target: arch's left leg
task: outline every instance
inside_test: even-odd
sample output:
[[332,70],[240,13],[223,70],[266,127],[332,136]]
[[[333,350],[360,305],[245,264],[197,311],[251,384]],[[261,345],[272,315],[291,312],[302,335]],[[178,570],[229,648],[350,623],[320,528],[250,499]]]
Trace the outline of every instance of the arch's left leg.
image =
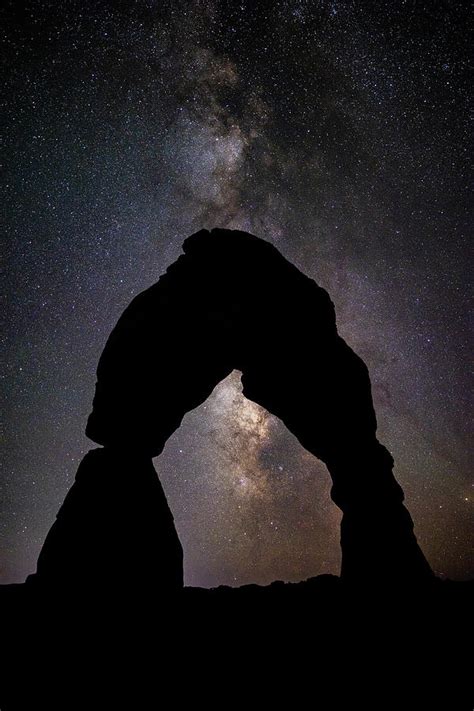
[[228,350],[224,328],[220,328],[219,310],[226,310],[219,293],[207,297],[201,285],[202,275],[192,259],[182,256],[154,286],[138,295],[124,312],[110,335],[99,363],[94,405],[87,424],[87,436],[104,447],[89,452],[80,464],[76,479],[47,537],[39,558],[37,574],[30,577],[30,583],[66,588],[70,591],[87,590],[124,594],[126,588],[156,595],[174,591],[183,586],[183,554],[171,513],[152,461],[162,450],[168,437],[178,428],[185,414],[205,400],[219,381],[230,373],[232,368],[226,357]]
[[136,596],[137,592],[154,597],[171,594],[183,587],[183,552],[165,496],[151,459],[136,452],[104,448],[89,451],[80,463],[76,478],[47,536],[39,557],[36,574],[29,577],[28,582],[48,590],[65,591],[76,596],[92,598],[105,595],[113,600]]

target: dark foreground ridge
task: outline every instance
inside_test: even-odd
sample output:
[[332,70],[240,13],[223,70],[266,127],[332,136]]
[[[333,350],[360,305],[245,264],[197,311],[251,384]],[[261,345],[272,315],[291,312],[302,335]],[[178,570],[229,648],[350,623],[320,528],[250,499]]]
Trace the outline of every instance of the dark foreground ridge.
[[468,648],[471,637],[472,584],[436,580],[426,586],[390,590],[371,580],[370,585],[354,587],[335,576],[320,576],[298,584],[274,583],[267,587],[218,588],[213,590],[186,588],[173,595],[153,599],[138,586],[133,594],[122,595],[121,583],[126,577],[122,570],[108,598],[91,583],[86,597],[71,595],[61,590],[35,591],[27,585],[7,586],[0,590],[2,621],[0,708],[4,711],[32,709],[121,709],[202,708],[287,708],[403,710],[446,709],[452,711],[472,709],[472,675]]
[[[23,585],[1,588],[4,685],[0,697],[0,710],[39,708],[150,708],[180,705],[228,706],[240,702],[250,706],[285,702],[297,706],[310,702],[321,707],[430,708],[470,708],[467,669],[461,650],[468,617],[468,584],[437,580],[418,545],[402,491],[393,474],[393,457],[377,439],[368,368],[337,333],[334,307],[327,293],[290,263],[272,245],[247,233],[224,230],[201,231],[184,241],[183,254],[156,283],[133,300],[112,331],[99,362],[95,397],[85,433],[101,447],[87,453],[43,546],[36,571]],[[216,385],[235,368],[242,373],[243,394],[280,418],[306,449],[325,462],[333,481],[331,497],[343,513],[341,528],[342,577],[321,576],[299,584],[208,590],[183,588],[183,553],[170,510],[152,463],[188,411],[205,401]]]

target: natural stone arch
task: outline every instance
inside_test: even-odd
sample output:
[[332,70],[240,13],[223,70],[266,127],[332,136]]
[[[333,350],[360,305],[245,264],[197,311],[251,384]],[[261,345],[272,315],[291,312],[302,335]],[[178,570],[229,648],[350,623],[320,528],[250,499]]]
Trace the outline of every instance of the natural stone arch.
[[[101,473],[103,507],[107,507],[109,489],[121,481],[123,504],[126,508],[127,491],[141,486],[131,470],[145,471],[150,491],[144,510],[150,518],[161,516],[162,525],[153,522],[150,551],[157,550],[168,563],[154,578],[161,585],[182,583],[182,560],[172,519],[159,483],[152,484],[152,457],[160,455],[168,438],[179,426],[185,414],[206,400],[216,385],[235,369],[242,372],[243,395],[279,417],[307,450],[326,463],[333,481],[331,497],[344,513],[341,526],[342,575],[350,579],[376,576],[380,578],[428,577],[432,574],[413,533],[413,523],[403,503],[403,492],[392,473],[393,459],[376,437],[376,417],[372,402],[370,380],[366,366],[337,333],[334,307],[327,292],[287,261],[273,245],[248,233],[217,229],[195,233],[184,242],[183,253],[155,285],[138,295],[124,312],[110,335],[99,362],[95,395],[85,434],[105,448],[87,454],[75,486],[88,480],[85,469],[110,471],[110,480]],[[56,564],[46,544],[37,569],[54,570]],[[87,499],[87,485],[83,485],[80,501]],[[114,480],[114,468],[122,473]],[[146,496],[144,488],[136,503]],[[124,545],[131,543],[124,532]],[[74,496],[74,486],[65,501]],[[99,538],[97,530],[90,539]]]

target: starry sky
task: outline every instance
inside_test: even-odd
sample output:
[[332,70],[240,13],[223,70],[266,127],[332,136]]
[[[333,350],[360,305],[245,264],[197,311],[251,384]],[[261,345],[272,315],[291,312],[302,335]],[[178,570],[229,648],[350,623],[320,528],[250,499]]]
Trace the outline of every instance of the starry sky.
[[[339,332],[369,366],[381,440],[392,453],[421,546],[437,574],[461,580],[472,575],[472,481],[469,468],[470,428],[468,325],[469,298],[470,150],[468,127],[468,3],[401,0],[382,2],[279,0],[267,3],[215,0],[102,2],[67,0],[63,2],[6,2],[4,45],[6,88],[3,108],[5,145],[4,196],[6,286],[3,377],[4,419],[0,564],[0,582],[19,582],[35,569],[37,555],[83,456],[93,445],[83,434],[94,391],[96,364],[109,332],[132,297],[155,281],[178,255],[184,238],[203,227],[241,228],[273,242],[284,255],[327,290],[336,306]],[[217,387],[208,401],[187,415],[155,464],[169,500],[185,553],[185,583],[203,586],[300,579],[339,571],[339,511],[329,499],[330,478],[323,464],[307,453],[277,419],[242,396],[236,371]]]

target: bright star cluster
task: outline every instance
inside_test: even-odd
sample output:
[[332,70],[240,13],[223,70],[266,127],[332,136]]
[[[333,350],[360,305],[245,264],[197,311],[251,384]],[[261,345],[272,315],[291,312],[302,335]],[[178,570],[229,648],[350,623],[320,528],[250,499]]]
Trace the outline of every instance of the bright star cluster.
[[[381,441],[391,450],[421,545],[436,573],[458,579],[472,576],[472,484],[469,461],[471,435],[468,340],[470,192],[470,159],[467,3],[277,0],[273,3],[219,0],[138,0],[122,4],[73,0],[63,4],[6,2],[3,25],[7,62],[4,115],[6,151],[4,214],[7,234],[6,327],[4,334],[5,435],[3,455],[0,582],[22,581],[34,568],[39,550],[90,443],[83,434],[94,391],[96,364],[109,332],[133,296],[154,282],[178,255],[184,238],[203,227],[240,228],[272,241],[288,259],[328,290],[336,306],[339,331],[370,368]],[[184,547],[186,584],[207,586],[300,579],[339,570],[339,512],[329,499],[330,479],[324,465],[306,452],[276,418],[242,396],[238,372],[216,387],[209,400],[187,416],[155,464],[168,497]]]

